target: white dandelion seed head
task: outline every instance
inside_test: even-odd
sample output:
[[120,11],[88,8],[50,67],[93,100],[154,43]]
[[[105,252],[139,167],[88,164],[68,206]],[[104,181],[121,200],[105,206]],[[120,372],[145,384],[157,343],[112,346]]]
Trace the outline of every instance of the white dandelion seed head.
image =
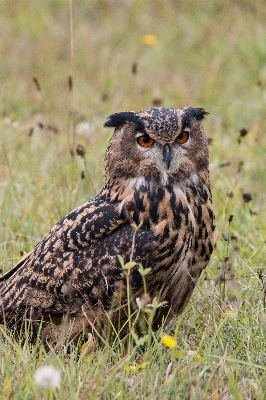
[[36,370],[34,377],[35,383],[39,386],[43,388],[46,388],[55,389],[60,386],[61,378],[60,372],[53,367],[49,366],[43,366]]

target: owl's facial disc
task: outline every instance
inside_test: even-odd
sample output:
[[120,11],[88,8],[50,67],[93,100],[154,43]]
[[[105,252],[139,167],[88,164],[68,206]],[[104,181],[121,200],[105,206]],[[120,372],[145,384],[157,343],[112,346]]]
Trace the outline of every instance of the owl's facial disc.
[[152,108],[138,113],[132,112],[124,112],[111,115],[105,125],[107,127],[114,127],[115,131],[109,143],[105,158],[106,180],[109,185],[114,184],[118,187],[129,182],[130,186],[137,184],[137,188],[141,185],[154,183],[163,185],[175,181],[180,183],[196,175],[203,176],[208,173],[208,149],[206,137],[200,123],[206,113],[203,109],[185,108],[178,109],[160,108]]
[[180,163],[181,158],[184,158],[186,150],[185,149],[190,141],[190,127],[184,127],[176,136],[173,141],[169,141],[166,144],[164,138],[158,138],[158,134],[153,136],[153,132],[150,133],[150,135],[146,132],[139,132],[135,135],[135,139],[139,148],[143,155],[146,154],[146,157],[144,155],[143,161],[145,160],[145,164],[149,160],[158,170],[164,174],[174,172],[178,167]]

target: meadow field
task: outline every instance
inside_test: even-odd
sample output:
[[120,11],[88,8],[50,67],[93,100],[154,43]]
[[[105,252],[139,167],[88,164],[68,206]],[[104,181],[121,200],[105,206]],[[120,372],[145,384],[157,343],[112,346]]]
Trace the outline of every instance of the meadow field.
[[[6,272],[48,232],[51,226],[71,210],[97,194],[104,183],[104,155],[112,130],[102,127],[108,116],[115,112],[130,110],[138,111],[152,106],[181,107],[188,106],[204,108],[210,113],[203,122],[210,146],[210,175],[217,229],[217,244],[210,263],[202,275],[189,304],[176,323],[176,329],[169,333],[175,340],[172,348],[160,342],[165,329],[151,333],[144,348],[133,343],[127,349],[123,342],[95,344],[95,349],[74,350],[67,355],[64,347],[47,352],[38,342],[35,346],[17,343],[1,326],[0,331],[0,399],[239,399],[266,400],[266,183],[266,5],[265,1],[147,0],[20,0],[12,1],[0,0],[0,7],[0,244],[0,273]],[[34,380],[36,370],[45,365],[52,366],[61,373],[61,382],[56,390],[41,388]]]

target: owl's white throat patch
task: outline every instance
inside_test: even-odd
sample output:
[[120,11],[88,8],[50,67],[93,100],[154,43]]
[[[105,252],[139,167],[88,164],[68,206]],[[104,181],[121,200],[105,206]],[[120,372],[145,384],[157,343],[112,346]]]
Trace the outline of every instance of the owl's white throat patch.
[[[129,178],[127,186],[131,188],[140,189],[141,187],[145,187],[150,186],[151,181],[147,181],[144,177],[138,177],[134,178]],[[193,173],[189,178],[185,180],[185,186],[190,186],[192,182],[193,185],[197,185],[199,180],[197,173]],[[169,175],[167,170],[160,171],[161,173],[161,185],[164,186],[168,183]]]
[[144,187],[148,185],[148,183],[145,179],[144,177],[136,177],[138,178],[133,178],[129,179],[128,186],[132,188],[140,189],[140,187]]
[[[136,177],[138,178],[133,178],[129,179],[128,184],[128,185],[130,188],[139,189],[142,187],[146,187],[151,185],[151,181],[150,180],[148,181],[143,177]],[[161,182],[160,182],[162,186],[166,185],[169,177],[167,172],[166,171],[162,171],[164,172],[161,172],[162,177]]]

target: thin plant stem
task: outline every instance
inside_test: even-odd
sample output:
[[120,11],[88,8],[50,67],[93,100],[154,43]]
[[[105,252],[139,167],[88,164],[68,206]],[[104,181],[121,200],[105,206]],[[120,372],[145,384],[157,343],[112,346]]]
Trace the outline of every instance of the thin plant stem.
[[[70,153],[73,157],[74,153],[75,145],[75,129],[74,106],[74,92],[73,87],[74,65],[74,45],[73,22],[73,5],[72,0],[69,0],[69,12],[70,34],[70,73],[69,77],[68,82],[70,97],[70,102],[69,117],[70,121],[68,125],[68,141]],[[71,132],[72,134],[72,140],[71,137]]]

